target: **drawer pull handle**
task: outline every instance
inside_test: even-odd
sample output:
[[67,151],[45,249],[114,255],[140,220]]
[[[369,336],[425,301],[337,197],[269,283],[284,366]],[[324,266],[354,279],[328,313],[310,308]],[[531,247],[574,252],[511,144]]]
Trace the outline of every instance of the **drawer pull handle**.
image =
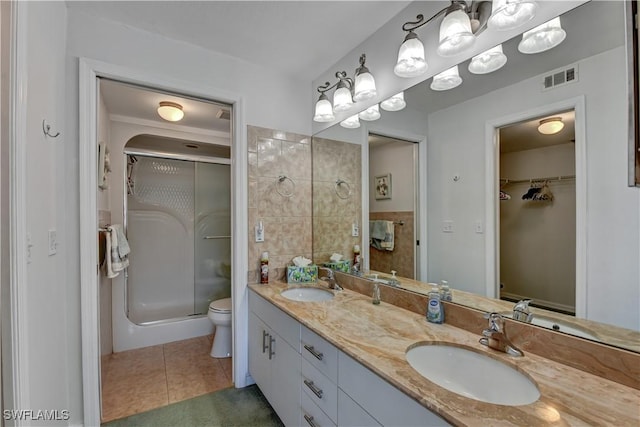
[[317,388],[314,384],[313,381],[305,380],[303,382],[318,398],[322,399],[323,393],[322,389]]
[[306,414],[304,414],[304,418],[309,425],[311,427],[320,427],[314,421],[314,417]]
[[318,352],[313,346],[306,345],[302,346],[316,358],[321,361],[323,360],[323,354],[322,352]]
[[275,343],[275,339],[273,336],[269,336],[269,347],[268,345],[269,351],[269,359],[270,361],[275,354],[275,351],[273,347],[274,341]]
[[262,353],[264,354],[268,347],[265,341],[265,338],[270,335],[264,330],[263,329],[262,346]]

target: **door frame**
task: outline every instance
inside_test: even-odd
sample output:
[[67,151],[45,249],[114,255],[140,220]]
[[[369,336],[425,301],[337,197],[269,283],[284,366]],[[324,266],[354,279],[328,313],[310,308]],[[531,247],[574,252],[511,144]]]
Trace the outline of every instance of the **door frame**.
[[486,296],[490,298],[499,298],[499,256],[500,252],[499,237],[499,185],[499,128],[515,123],[561,111],[575,110],[575,116],[576,226],[576,317],[587,318],[587,298],[587,178],[586,155],[586,124],[585,99],[583,95],[490,120],[485,123],[485,145],[486,193],[485,198],[487,231],[485,243],[486,255]]
[[98,78],[102,77],[124,82],[231,104],[233,108],[231,179],[232,185],[232,246],[233,348],[233,370],[235,387],[245,387],[248,383],[248,364],[247,319],[248,306],[246,294],[248,263],[248,205],[246,164],[248,159],[243,101],[240,95],[212,87],[85,58],[79,58],[79,142],[80,259],[83,383],[84,425],[99,425],[101,413],[100,406],[99,288],[97,270],[98,258],[96,240],[96,235],[98,228],[97,211],[97,126]]

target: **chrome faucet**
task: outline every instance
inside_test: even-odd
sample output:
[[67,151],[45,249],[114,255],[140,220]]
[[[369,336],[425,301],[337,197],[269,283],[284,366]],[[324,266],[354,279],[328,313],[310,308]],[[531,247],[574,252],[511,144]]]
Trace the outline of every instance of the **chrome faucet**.
[[530,299],[524,299],[515,304],[513,310],[512,319],[528,323],[532,323],[533,315],[529,310],[529,304],[533,301]]
[[492,312],[484,316],[489,320],[489,327],[482,332],[483,337],[478,341],[482,344],[499,351],[506,353],[510,355],[519,357],[525,354],[511,342],[506,335],[504,319],[499,313]]
[[339,291],[343,289],[337,282],[335,278],[334,273],[330,268],[324,267],[319,267],[320,270],[322,270],[326,271],[327,275],[322,277],[320,277],[320,279],[325,281],[328,283],[328,287],[335,290]]

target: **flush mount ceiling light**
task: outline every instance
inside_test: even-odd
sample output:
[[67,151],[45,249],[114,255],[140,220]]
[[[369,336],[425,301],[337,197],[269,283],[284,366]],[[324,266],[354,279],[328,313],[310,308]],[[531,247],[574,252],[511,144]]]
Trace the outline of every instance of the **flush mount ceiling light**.
[[345,128],[352,129],[358,128],[360,127],[360,123],[358,115],[356,114],[340,122],[340,125]]
[[458,67],[457,65],[434,76],[432,82],[430,86],[431,89],[437,91],[442,91],[452,89],[458,86],[462,83],[462,79],[459,75]]
[[173,102],[165,101],[161,101],[157,110],[160,117],[165,120],[173,122],[180,121],[184,116],[183,108],[180,104]]
[[487,24],[489,28],[501,31],[510,30],[516,28],[533,19],[537,8],[537,3],[532,0],[493,0],[492,5],[492,12]]
[[499,69],[505,65],[507,61],[507,58],[503,51],[501,44],[473,57],[468,67],[469,72],[476,74],[485,74],[490,73]]
[[543,134],[548,135],[555,134],[559,132],[564,128],[564,124],[561,117],[552,117],[545,119],[541,120],[538,127],[538,131]]
[[404,92],[401,92],[387,99],[380,103],[380,107],[384,110],[392,112],[395,111],[399,111],[406,107],[406,103],[404,99]]
[[527,54],[535,54],[549,50],[560,44],[566,37],[566,33],[561,26],[560,17],[556,17],[545,23],[523,33],[522,39],[518,46],[518,50],[522,53]]
[[[317,122],[330,122],[336,119],[334,113],[347,111],[354,105],[354,101],[360,101],[372,98],[377,94],[375,84],[375,80],[365,65],[366,55],[362,54],[360,58],[360,65],[355,72],[355,80],[347,76],[345,71],[336,72],[335,75],[338,81],[332,85],[329,81],[317,88],[320,96],[315,106],[315,112],[313,120]],[[336,89],[334,93],[332,105],[325,93],[335,88]]]
[[358,116],[361,119],[367,121],[373,121],[379,119],[381,115],[380,116],[379,108],[378,104],[376,104],[359,113]]

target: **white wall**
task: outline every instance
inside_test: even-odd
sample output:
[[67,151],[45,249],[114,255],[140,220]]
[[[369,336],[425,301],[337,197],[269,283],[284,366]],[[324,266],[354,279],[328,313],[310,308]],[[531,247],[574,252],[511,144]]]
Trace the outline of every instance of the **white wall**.
[[[473,224],[476,220],[489,221],[485,216],[485,152],[484,131],[486,122],[584,94],[586,104],[587,212],[586,239],[588,247],[587,258],[587,318],[637,330],[640,326],[640,273],[638,267],[640,256],[640,191],[627,186],[627,93],[625,71],[611,72],[626,69],[624,47],[619,47],[579,62],[579,81],[544,92],[540,89],[540,78],[533,78],[431,114],[428,118],[429,135],[428,170],[429,260],[430,282],[446,278],[454,288],[485,294],[485,235],[475,233]],[[454,233],[443,233],[441,229],[443,220],[454,220]],[[457,172],[462,178],[456,182],[452,179]]]

